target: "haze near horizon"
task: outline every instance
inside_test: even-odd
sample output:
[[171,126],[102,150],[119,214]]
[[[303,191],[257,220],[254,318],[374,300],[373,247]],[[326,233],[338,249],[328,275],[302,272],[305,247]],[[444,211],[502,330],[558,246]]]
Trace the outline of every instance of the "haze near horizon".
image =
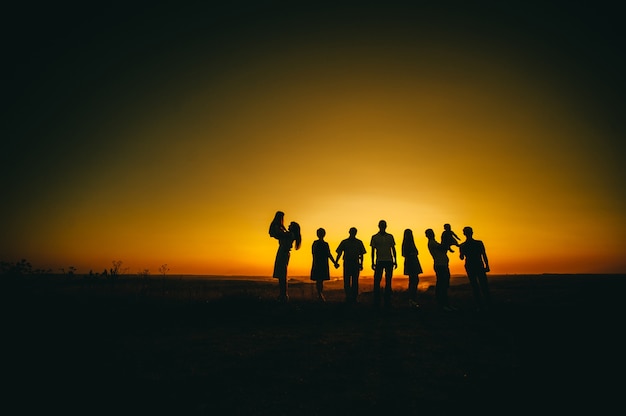
[[[367,248],[365,275],[369,275],[369,242],[382,218],[400,246],[404,228],[413,229],[425,274],[433,274],[423,230],[433,228],[438,238],[446,222],[458,233],[468,224],[485,243],[493,274],[556,273],[625,273],[626,263],[620,237],[626,233],[625,177],[620,160],[624,130],[624,36],[613,9],[599,5],[583,7],[546,2],[495,8],[491,5],[411,6],[390,2],[354,6],[344,2],[288,6],[273,2],[218,6],[184,3],[92,9],[11,6],[9,32],[17,41],[8,49],[12,69],[3,102],[2,187],[0,261],[27,259],[36,267],[101,271],[120,259],[131,272],[148,269],[155,275],[160,264],[168,263],[172,274],[271,275],[277,244],[266,231],[277,209],[302,225],[303,247],[291,253],[290,275],[308,275],[316,228],[324,227],[332,252],[354,225]],[[452,274],[464,272],[457,254],[450,253]]]

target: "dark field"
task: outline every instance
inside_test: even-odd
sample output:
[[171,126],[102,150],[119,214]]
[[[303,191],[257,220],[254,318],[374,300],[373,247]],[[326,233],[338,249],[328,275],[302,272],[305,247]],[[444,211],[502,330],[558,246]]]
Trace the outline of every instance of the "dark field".
[[3,293],[3,414],[272,414],[400,414],[409,415],[619,413],[623,412],[624,362],[624,301],[626,276],[564,275],[536,276],[492,276],[490,281],[495,306],[489,314],[476,312],[468,284],[453,285],[449,292],[452,304],[460,310],[449,314],[436,308],[433,287],[420,291],[420,310],[409,309],[404,287],[394,287],[394,307],[389,311],[378,311],[371,307],[371,280],[363,281],[359,305],[344,305],[341,282],[326,284],[328,303],[316,302],[311,283],[291,284],[289,304],[275,302],[276,282],[157,279],[122,278],[114,285],[105,280],[32,278],[6,284]]

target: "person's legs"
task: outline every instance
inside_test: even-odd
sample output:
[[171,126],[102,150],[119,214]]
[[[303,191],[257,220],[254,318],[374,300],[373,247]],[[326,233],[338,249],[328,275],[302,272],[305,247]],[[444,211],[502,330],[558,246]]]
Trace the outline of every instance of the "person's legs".
[[476,274],[474,270],[466,269],[467,275],[472,289],[473,295],[479,309],[482,309],[483,305],[480,286],[479,285]]
[[419,282],[419,275],[415,275],[413,276],[409,276],[408,288],[408,292],[409,300],[415,302],[416,302],[417,298],[417,290]]
[[316,289],[317,287],[318,298],[323,301],[325,301],[325,298],[323,292],[323,282],[322,280],[318,280],[317,282],[316,280]]
[[284,301],[288,300],[287,287],[287,281],[286,277],[281,277],[277,280],[279,280],[279,300]]
[[436,289],[435,287],[436,297],[437,301],[440,307],[448,306],[448,292],[450,276],[449,268],[446,266],[435,266],[436,282]]
[[279,283],[279,300],[284,301],[288,300],[287,287],[287,271],[288,265],[290,258],[290,252],[284,252],[279,249],[275,261],[273,277],[278,279]]
[[385,307],[390,307],[391,305],[392,286],[393,264],[390,262],[386,262],[385,269],[385,280],[386,278],[385,287],[385,300],[384,298]]
[[358,278],[359,270],[358,265],[344,265],[344,287],[346,294],[346,301],[351,302],[356,301],[356,295],[358,292]]
[[352,292],[352,285],[351,281],[352,277],[349,270],[348,265],[344,264],[343,276],[344,284],[345,299],[349,302],[351,300]]
[[486,307],[491,307],[491,299],[489,287],[486,272],[485,274],[484,270],[479,273],[477,273],[477,277],[485,304]]
[[380,290],[381,290],[380,286],[382,278],[383,271],[383,267],[381,263],[377,263],[375,267],[374,274],[374,282],[373,291],[374,303],[376,307],[380,306]]

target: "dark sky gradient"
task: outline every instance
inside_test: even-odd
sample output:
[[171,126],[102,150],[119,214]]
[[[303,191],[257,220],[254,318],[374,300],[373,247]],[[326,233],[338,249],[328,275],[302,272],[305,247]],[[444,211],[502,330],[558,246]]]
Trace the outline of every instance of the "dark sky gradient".
[[[144,106],[153,106],[168,98],[159,87],[181,81],[181,88],[191,88],[201,77],[203,82],[230,70],[229,66],[247,63],[237,61],[237,55],[269,54],[278,49],[323,48],[330,59],[341,59],[344,48],[407,48],[449,40],[470,53],[480,54],[480,48],[494,49],[519,58],[519,62],[531,63],[561,80],[560,88],[597,115],[618,135],[624,128],[623,114],[625,85],[624,33],[619,7],[597,2],[582,4],[567,2],[498,2],[489,3],[443,2],[427,6],[390,2],[298,2],[298,6],[286,6],[289,2],[234,2],[220,5],[182,2],[104,3],[100,5],[66,2],[56,3],[40,2],[9,6],[5,11],[4,40],[5,71],[2,106],[5,135],[2,165],[12,170],[23,165],[23,158],[58,170],[90,168],[88,164],[102,162],[111,144],[83,140],[82,129],[94,130],[122,113],[140,114]],[[104,153],[97,158],[83,157],[95,147]]]
[[[35,217],[47,214],[52,218],[67,210],[66,204],[83,192],[75,177],[89,177],[104,169],[142,170],[148,156],[141,156],[146,140],[128,143],[128,134],[116,136],[114,132],[174,117],[191,119],[214,108],[235,108],[249,90],[268,88],[278,80],[258,74],[274,60],[280,63],[282,73],[289,74],[291,63],[301,71],[302,62],[319,62],[307,68],[315,77],[333,79],[339,74],[351,83],[354,60],[370,67],[375,76],[391,80],[405,75],[395,68],[409,67],[439,72],[449,80],[473,77],[456,66],[420,60],[418,50],[431,56],[462,55],[479,67],[482,59],[501,60],[513,69],[542,76],[527,81],[544,87],[578,113],[586,114],[591,125],[601,132],[587,148],[593,163],[575,167],[575,171],[594,170],[602,163],[601,186],[612,190],[614,204],[625,209],[625,182],[622,164],[626,86],[625,43],[621,10],[612,3],[534,2],[437,2],[426,6],[408,2],[319,2],[232,1],[217,6],[211,2],[109,2],[103,3],[41,2],[4,6],[2,31],[3,51],[1,185],[3,193],[0,223],[7,232],[0,248],[0,257],[15,255],[10,248],[12,239],[26,231],[23,225]],[[199,90],[220,98],[211,104],[194,108],[187,99]],[[241,90],[226,96],[222,86],[237,79],[266,80],[268,84],[241,83]],[[215,143],[214,152],[222,151],[224,144]],[[114,204],[118,194],[107,195]],[[615,229],[625,230],[623,221]],[[395,65],[382,65],[387,59]],[[165,147],[168,143],[149,143]]]

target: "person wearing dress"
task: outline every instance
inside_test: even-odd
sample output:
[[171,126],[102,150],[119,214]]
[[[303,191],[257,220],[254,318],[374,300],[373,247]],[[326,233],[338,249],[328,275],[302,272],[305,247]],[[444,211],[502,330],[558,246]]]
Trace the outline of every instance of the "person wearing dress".
[[285,214],[278,210],[269,228],[269,235],[277,239],[279,244],[275,259],[273,273],[273,278],[278,279],[279,285],[279,301],[288,301],[287,272],[292,246],[297,250],[301,247],[301,233],[299,224],[296,222],[291,222],[288,228],[285,228],[283,223]]
[[404,258],[404,275],[408,276],[408,285],[409,305],[415,308],[419,307],[417,300],[417,292],[419,281],[419,276],[423,271],[418,258],[418,250],[414,241],[413,233],[411,229],[406,229],[404,233],[401,251],[401,254]]
[[334,258],[330,250],[329,244],[324,239],[326,232],[324,228],[319,228],[317,231],[317,235],[318,239],[313,242],[312,247],[312,254],[313,258],[310,279],[316,282],[316,287],[319,301],[326,301],[323,291],[323,285],[324,281],[330,280],[330,276],[329,259],[338,269],[339,265]]

